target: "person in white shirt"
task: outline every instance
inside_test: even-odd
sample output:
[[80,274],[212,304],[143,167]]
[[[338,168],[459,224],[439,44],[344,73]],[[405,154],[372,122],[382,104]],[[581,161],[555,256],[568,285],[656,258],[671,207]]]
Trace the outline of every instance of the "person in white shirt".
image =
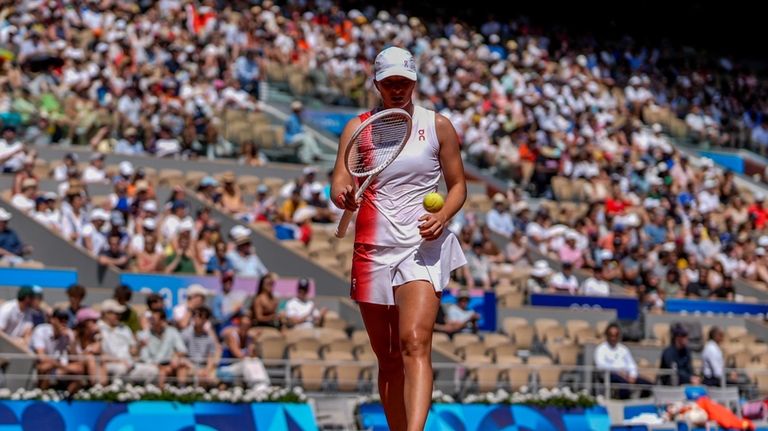
[[577,293],[579,287],[579,283],[572,271],[572,263],[568,262],[562,262],[562,271],[556,273],[549,279],[549,286],[559,293],[567,292],[573,295]]
[[104,226],[109,219],[109,215],[103,208],[94,208],[90,214],[90,222],[83,227],[81,238],[82,236],[83,247],[87,249],[92,255],[97,256],[106,247],[107,241],[107,237],[104,232]]
[[61,232],[61,212],[56,207],[57,195],[53,192],[47,192],[36,199],[36,209],[31,214],[34,219],[48,228],[57,232]]
[[509,239],[514,231],[514,225],[512,217],[508,209],[506,199],[502,193],[496,193],[493,198],[494,206],[488,213],[486,217],[486,223],[490,230]]
[[477,332],[477,323],[481,316],[474,311],[468,308],[470,297],[468,292],[462,290],[457,298],[456,304],[452,304],[450,305],[446,314],[446,324],[458,324],[462,326],[459,332]]
[[[652,383],[639,375],[637,365],[629,349],[620,342],[621,338],[621,334],[620,327],[615,323],[611,323],[606,327],[605,334],[606,341],[599,344],[595,350],[594,355],[595,366],[601,371],[610,373],[610,382],[623,385],[630,384],[651,385]],[[620,399],[627,399],[630,395],[630,389],[623,387],[618,390]],[[642,396],[646,396],[651,392],[647,389],[642,389]]]
[[53,179],[58,182],[62,182],[68,180],[68,171],[72,168],[77,169],[77,163],[79,159],[78,155],[75,153],[67,153],[63,158],[64,163],[55,167],[53,171]]
[[720,345],[724,339],[724,333],[719,327],[713,326],[710,330],[708,335],[709,339],[705,345],[701,353],[702,365],[703,384],[710,386],[721,386],[724,375],[727,384],[738,384],[738,376],[734,371],[725,376],[725,359]]
[[206,305],[206,299],[210,292],[203,286],[199,284],[192,284],[186,288],[186,302],[175,306],[172,312],[173,324],[180,330],[184,329],[191,323],[192,311],[201,306]]
[[105,182],[107,178],[104,168],[104,160],[105,154],[97,152],[91,155],[90,164],[84,168],[82,175],[82,181],[85,183],[101,183]]
[[[74,352],[75,335],[67,326],[68,316],[67,312],[60,309],[55,309],[48,323],[38,325],[31,334],[30,348],[36,355],[36,369],[38,374],[40,387],[44,389],[49,387],[52,382],[48,379],[70,376],[82,375],[86,373],[85,362],[71,359],[70,354]],[[70,392],[77,389],[80,383],[76,380],[71,380],[68,386]]]
[[289,327],[298,328],[313,328],[321,325],[327,311],[325,308],[318,309],[313,301],[308,298],[309,284],[309,280],[305,278],[301,278],[298,283],[297,296],[287,301],[285,308],[285,318]]
[[67,189],[66,196],[66,205],[62,205],[62,236],[74,243],[78,245],[82,245],[82,239],[81,237],[83,228],[87,223],[87,215],[84,208],[85,202],[82,189],[76,188]]
[[21,192],[16,194],[12,197],[11,204],[22,212],[29,214],[35,210],[35,198],[37,197],[38,189],[38,182],[33,178],[25,178],[21,184]]
[[599,266],[594,269],[594,274],[585,281],[582,286],[582,294],[586,296],[610,296],[610,286],[605,277],[605,267]]
[[[143,252],[146,238],[150,236],[155,236],[157,224],[154,218],[145,218],[142,222],[142,228],[143,232],[141,235],[135,234],[131,239],[129,247],[129,252],[134,255]],[[162,245],[156,242],[155,249],[156,252],[162,252]]]
[[169,242],[175,238],[178,234],[181,223],[185,220],[191,220],[191,218],[187,216],[186,204],[184,202],[176,201],[171,205],[171,213],[163,219],[160,231],[162,238],[165,243]]
[[113,299],[107,299],[101,303],[101,320],[97,321],[101,335],[102,360],[109,375],[116,377],[128,375],[130,380],[144,382],[151,381],[157,376],[158,370],[156,366],[135,361],[139,351],[139,346],[131,330],[120,321],[120,317],[126,311],[126,307]]
[[35,292],[31,286],[22,286],[17,293],[17,298],[3,303],[0,307],[0,329],[7,335],[18,341],[23,345],[27,345],[32,332],[33,324],[33,303],[35,299]]

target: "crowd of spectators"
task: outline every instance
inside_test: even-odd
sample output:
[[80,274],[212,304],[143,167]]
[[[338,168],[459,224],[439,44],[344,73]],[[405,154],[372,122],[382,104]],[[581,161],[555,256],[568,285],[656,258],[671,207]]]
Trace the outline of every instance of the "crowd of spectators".
[[258,341],[264,327],[281,330],[321,327],[328,309],[317,306],[309,296],[309,281],[304,278],[297,280],[297,295],[281,304],[273,294],[275,275],[270,273],[261,278],[257,291],[252,293],[227,289],[220,295],[213,296],[213,292],[198,284],[186,287],[186,301],[167,312],[164,297],[153,293],[146,296],[146,306],[137,311],[130,287],[122,285],[115,288],[113,297],[96,304],[88,304],[86,288],[74,284],[67,289],[68,303],[51,306],[45,303],[42,288],[35,286],[22,286],[17,293],[17,298],[0,304],[0,330],[21,346],[27,346],[37,357],[36,366],[40,387],[58,387],[72,392],[84,385],[106,384],[109,378],[121,378],[138,382],[155,382],[161,387],[169,381],[183,385],[192,383],[209,387],[222,383],[232,383],[239,379],[249,385],[269,382],[269,377],[261,360]]

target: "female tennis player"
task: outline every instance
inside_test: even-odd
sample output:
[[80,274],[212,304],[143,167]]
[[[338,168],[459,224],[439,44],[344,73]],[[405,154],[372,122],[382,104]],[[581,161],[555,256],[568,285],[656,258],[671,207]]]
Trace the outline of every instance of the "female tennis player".
[[[466,197],[466,184],[458,137],[450,121],[441,115],[413,104],[411,96],[416,84],[417,72],[413,56],[402,48],[390,47],[377,54],[374,67],[374,83],[381,95],[382,106],[349,121],[342,134],[332,182],[332,196],[337,207],[357,212],[351,286],[351,298],[358,302],[364,323],[379,364],[379,389],[390,429],[397,431],[423,430],[430,406],[433,383],[431,356],[431,340],[442,289],[447,286],[451,271],[467,263],[457,238],[447,230],[448,221],[461,209]],[[405,109],[412,117],[412,132],[402,151],[392,164],[386,167],[364,192],[359,202],[355,201],[356,182],[345,167],[346,146],[357,127],[375,112],[392,108]],[[423,196],[436,190],[442,173],[445,179],[448,191],[444,206],[438,212],[428,213],[422,205]]]

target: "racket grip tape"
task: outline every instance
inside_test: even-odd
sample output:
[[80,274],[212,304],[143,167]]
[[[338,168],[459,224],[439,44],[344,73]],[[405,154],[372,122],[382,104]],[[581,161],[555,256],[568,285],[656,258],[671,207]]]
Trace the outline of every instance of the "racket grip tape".
[[354,214],[353,211],[345,210],[341,218],[338,223],[335,235],[338,238],[343,238],[346,234],[348,228],[352,218]]

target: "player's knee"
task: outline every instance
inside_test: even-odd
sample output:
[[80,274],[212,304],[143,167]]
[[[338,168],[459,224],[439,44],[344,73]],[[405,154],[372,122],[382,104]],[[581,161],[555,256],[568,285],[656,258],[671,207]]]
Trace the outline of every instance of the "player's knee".
[[409,331],[401,335],[400,343],[403,357],[423,357],[429,355],[431,351],[431,333],[424,331]]

